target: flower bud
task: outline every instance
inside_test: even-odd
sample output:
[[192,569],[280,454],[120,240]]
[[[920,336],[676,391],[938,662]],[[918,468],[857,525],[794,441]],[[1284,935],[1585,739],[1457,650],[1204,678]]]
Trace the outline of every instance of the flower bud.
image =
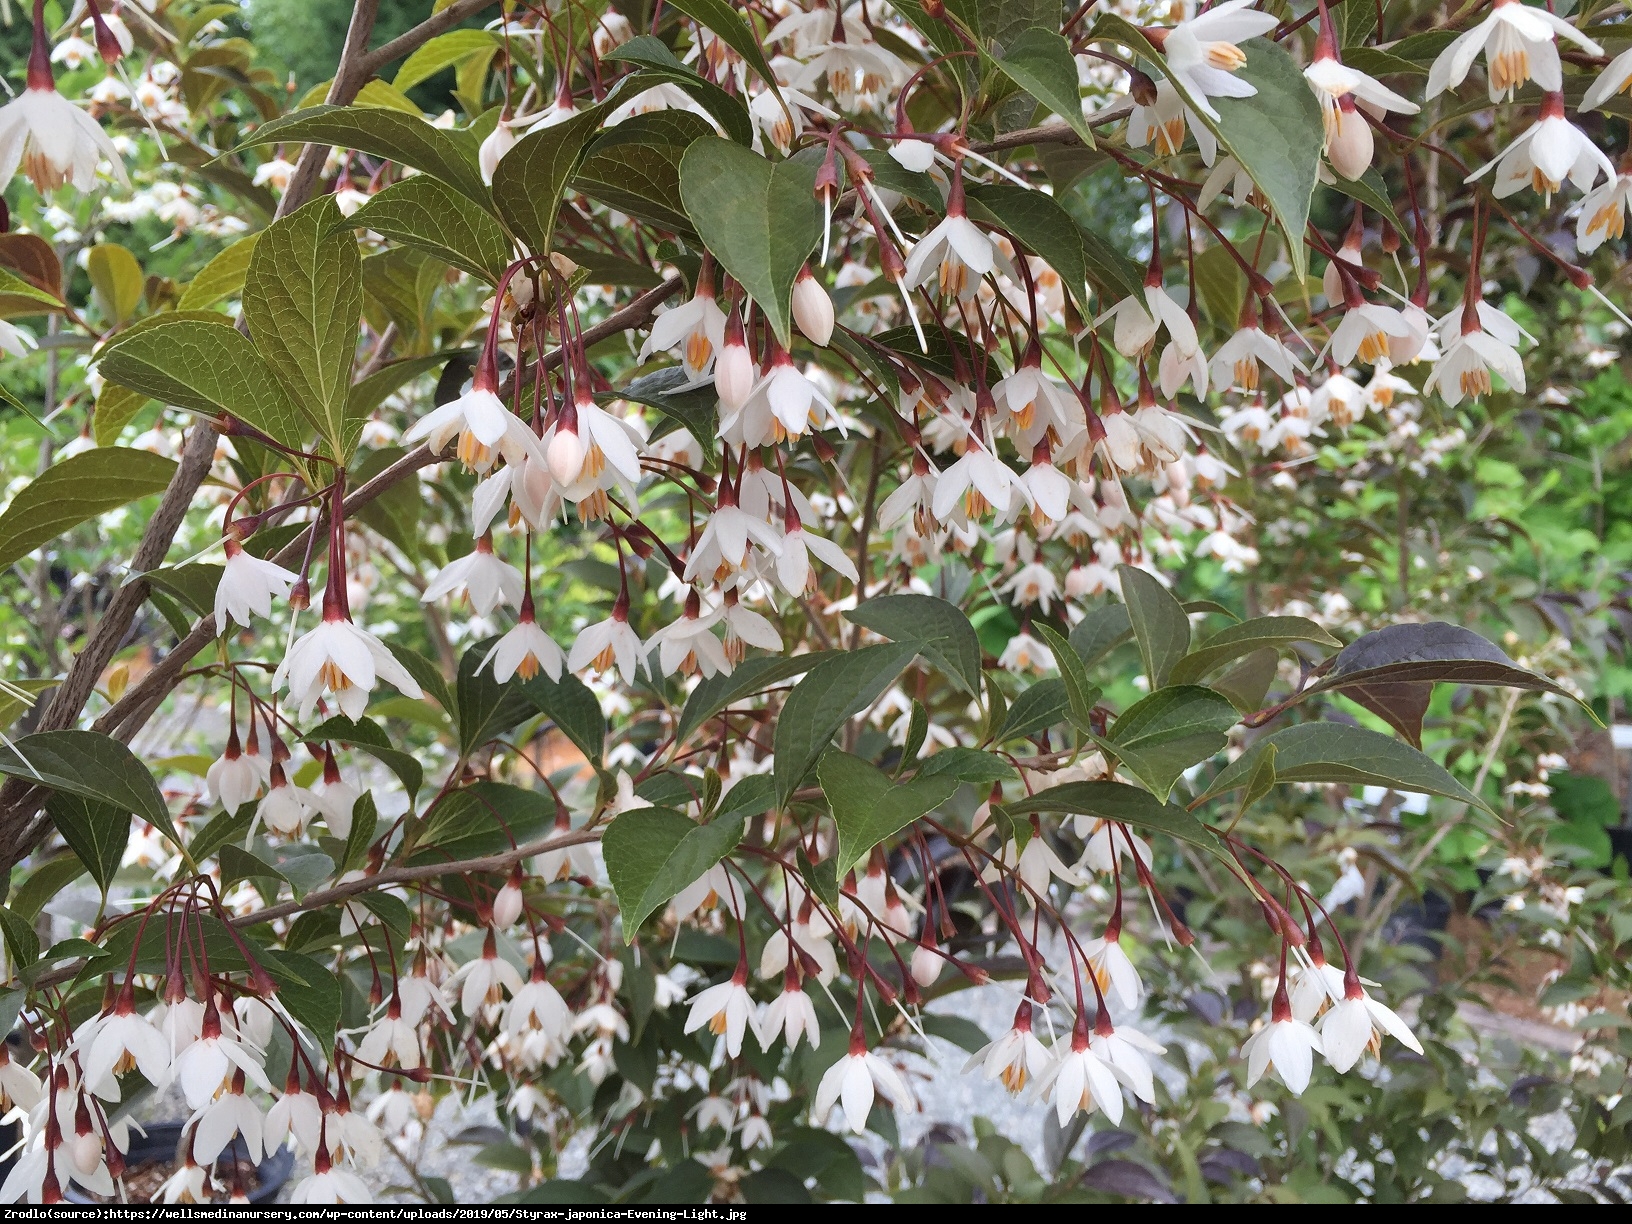
[[826,347],[831,339],[835,321],[833,304],[826,291],[806,267],[797,279],[793,289],[791,303],[793,318],[801,333],[819,347]]
[[71,1145],[71,1154],[74,1165],[81,1174],[88,1177],[94,1174],[101,1161],[101,1143],[99,1137],[93,1131],[76,1135]]
[[730,412],[742,407],[753,388],[755,373],[753,361],[748,352],[739,313],[735,309],[728,323],[724,344],[717,360],[714,373],[715,387],[722,405]]
[[1333,169],[1345,179],[1358,180],[1371,165],[1374,149],[1374,138],[1369,124],[1356,110],[1352,99],[1346,95],[1339,101],[1339,109],[1330,130],[1326,152]]
[[930,945],[920,943],[914,951],[910,963],[910,970],[912,978],[919,986],[927,989],[937,981],[942,971],[943,959]]
[[479,164],[484,183],[491,184],[499,162],[515,146],[516,138],[509,118],[501,118],[493,130],[481,143],[478,156]]
[[516,923],[521,916],[523,908],[522,884],[523,878],[519,866],[512,873],[506,884],[498,891],[493,902],[492,913],[493,922],[500,927],[509,927]]
[[585,456],[585,448],[576,430],[562,427],[557,430],[550,442],[547,453],[547,461],[551,474],[559,485],[568,485],[574,483],[582,472]]

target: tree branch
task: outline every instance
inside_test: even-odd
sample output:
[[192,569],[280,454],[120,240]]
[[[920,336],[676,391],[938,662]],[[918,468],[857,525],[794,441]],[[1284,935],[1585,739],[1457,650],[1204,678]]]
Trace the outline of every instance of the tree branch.
[[498,0],[457,0],[454,4],[364,56],[361,63],[368,76],[374,75],[393,60],[407,55],[432,38],[450,29],[468,17],[494,4]]

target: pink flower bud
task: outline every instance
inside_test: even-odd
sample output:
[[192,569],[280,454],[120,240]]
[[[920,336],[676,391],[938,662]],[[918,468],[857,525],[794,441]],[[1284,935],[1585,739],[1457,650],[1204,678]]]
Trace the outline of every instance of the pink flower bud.
[[826,347],[831,339],[835,321],[833,304],[828,294],[807,268],[800,275],[793,288],[791,303],[793,317],[801,333],[819,347]]

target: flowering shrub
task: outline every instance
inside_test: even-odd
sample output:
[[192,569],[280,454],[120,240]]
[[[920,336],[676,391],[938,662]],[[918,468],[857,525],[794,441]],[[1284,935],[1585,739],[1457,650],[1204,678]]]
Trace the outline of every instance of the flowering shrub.
[[[33,869],[2,911],[12,1020],[30,1040],[0,1062],[0,1091],[25,1125],[7,1201],[118,1194],[130,1126],[118,1108],[141,1083],[179,1090],[190,1113],[169,1202],[242,1194],[212,1170],[236,1135],[254,1159],[288,1141],[311,1161],[296,1202],[362,1202],[366,1168],[450,1093],[496,1095],[528,1145],[509,1149],[536,1200],[794,1200],[936,1193],[921,1155],[864,1170],[842,1132],[891,1138],[918,1095],[900,1052],[937,1034],[970,1046],[967,1074],[1048,1105],[1057,1164],[1094,1115],[1163,1135],[1212,1091],[1168,1082],[1184,1061],[1284,1103],[1286,1136],[1348,1074],[1360,1119],[1432,1053],[1367,973],[1368,941],[1401,891],[1361,872],[1356,843],[1299,848],[1311,807],[1381,802],[1436,821],[1404,883],[1459,829],[1495,855],[1513,719],[1590,720],[1568,650],[1524,664],[1413,592],[1407,483],[1454,464],[1482,401],[1526,393],[1527,301],[1549,284],[1610,328],[1631,179],[1603,151],[1632,73],[1620,8],[1567,15],[1509,0],[1445,15],[1422,5],[915,3],[441,4],[400,37],[372,46],[377,2],[357,0],[333,80],[299,99],[216,7],[171,0],[83,0],[56,30],[36,0],[24,89],[0,111],[0,176],[13,200],[0,246],[0,368],[47,367],[5,397],[53,439],[0,518],[7,581],[46,593],[62,536],[139,504],[139,539],[102,546],[71,663],[7,683],[0,851]],[[1397,476],[1399,601],[1358,609],[1341,590],[1353,541],[1285,563],[1290,543],[1347,521],[1382,468]],[[1188,1034],[1171,1003],[1198,985],[1197,955],[1256,982],[1262,1013]],[[203,761],[130,745],[185,698],[216,728]],[[1013,987],[1013,1025],[994,1039],[933,1002],[998,979]],[[104,900],[71,937],[43,945],[36,920],[47,898],[85,874]],[[1500,866],[1563,923],[1588,895],[1520,854]],[[156,222],[194,245],[185,268],[96,237]],[[1483,704],[1465,752],[1436,752],[1444,684]],[[1259,1155],[1208,1128],[1210,1180],[1266,1176]],[[1006,1171],[982,1193],[1042,1194],[989,1133],[975,1154]],[[1169,1187],[1112,1170],[1068,1187],[1160,1199]],[[1409,1157],[1397,1198],[1440,1193],[1444,1169]],[[1610,919],[1584,983],[1606,977],[1632,930]],[[452,68],[457,114],[426,118],[426,84]],[[580,1131],[594,1135],[584,1177],[557,1179],[561,1154]],[[1399,1135],[1371,1145],[1356,1127],[1353,1149],[1402,1169]],[[1192,1195],[1206,1194],[1196,1153],[1168,1149]],[[75,405],[86,433],[59,448],[60,400]],[[1593,1095],[1603,1136],[1630,1121]],[[132,660],[131,631],[163,655]]]

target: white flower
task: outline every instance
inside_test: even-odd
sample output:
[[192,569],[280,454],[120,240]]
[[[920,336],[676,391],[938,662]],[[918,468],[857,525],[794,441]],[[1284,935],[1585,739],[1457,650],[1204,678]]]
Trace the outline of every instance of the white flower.
[[228,1091],[195,1112],[191,1121],[194,1126],[192,1156],[207,1166],[214,1163],[237,1135],[241,1135],[249,1160],[257,1164],[262,1160],[264,1120],[259,1108],[242,1091]]
[[[1319,57],[1304,70],[1305,77],[1322,105],[1323,115],[1329,126],[1334,120],[1340,98],[1349,96],[1383,111],[1405,114],[1417,114],[1420,107],[1408,99],[1384,86],[1370,76],[1341,62],[1333,56]],[[1328,139],[1332,130],[1328,125]]]
[[21,358],[37,347],[37,342],[31,333],[4,320],[0,320],[0,352]]
[[242,754],[235,726],[223,754],[207,770],[206,779],[210,795],[228,811],[233,812],[260,794],[264,780],[254,761]]
[[801,1037],[805,1037],[809,1046],[814,1049],[820,1042],[819,1025],[812,1001],[807,993],[795,986],[786,986],[781,994],[761,1010],[755,1032],[762,1048],[768,1051],[779,1034],[784,1034],[790,1050],[797,1046]]
[[319,697],[329,691],[348,718],[355,721],[361,717],[377,680],[385,680],[409,698],[418,699],[423,695],[416,681],[377,638],[361,628],[325,601],[324,621],[295,641],[274,676],[274,689],[287,687],[291,698],[298,701],[301,721],[309,719]]
[[[171,1055],[168,1043],[150,1020],[134,1011],[126,995],[121,995],[114,1011],[101,1019],[87,1049],[82,1053],[84,1082],[95,1091],[97,1086],[132,1069],[137,1069],[155,1088],[162,1088],[170,1079]],[[16,1093],[7,1084],[7,1095],[20,1100]],[[0,1066],[0,1081],[4,1078]]]
[[486,473],[500,455],[514,466],[530,456],[545,465],[546,460],[533,431],[509,411],[491,387],[473,385],[471,389],[419,419],[404,435],[404,441],[410,443],[425,440],[432,453],[441,453],[451,439],[458,438],[457,458],[475,472]]
[[1562,96],[1554,94],[1545,99],[1540,118],[1495,158],[1469,175],[1466,181],[1472,183],[1494,168],[1496,172],[1492,194],[1503,199],[1528,185],[1548,200],[1566,180],[1583,192],[1592,189],[1600,173],[1611,182],[1617,177],[1612,163],[1588,136],[1564,117]]
[[1627,213],[1632,210],[1632,174],[1619,174],[1587,194],[1581,202],[1577,224],[1577,248],[1583,255],[1597,249],[1606,239],[1619,238],[1624,234]]
[[479,167],[484,183],[491,184],[499,162],[517,143],[513,120],[507,117],[501,117],[487,137],[481,142],[478,152]]
[[982,278],[993,270],[997,256],[992,240],[960,212],[950,213],[916,244],[907,257],[903,281],[904,288],[916,289],[938,272],[941,293],[966,299],[974,294]]
[[196,1110],[203,1107],[225,1088],[233,1072],[240,1069],[249,1080],[268,1092],[272,1091],[258,1056],[250,1047],[222,1034],[219,1017],[212,1006],[205,1013],[203,1034],[177,1055],[174,1064],[174,1074],[190,1107]]
[[1116,1075],[1100,1053],[1093,1049],[1086,1032],[1078,1031],[1068,1044],[1063,1041],[1056,1045],[1057,1056],[1044,1070],[1037,1083],[1038,1096],[1045,1100],[1050,1092],[1054,1097],[1057,1119],[1063,1128],[1077,1112],[1091,1113],[1096,1107],[1102,1110],[1113,1126],[1119,1124],[1124,1111],[1124,1103]]
[[1446,325],[1460,318],[1461,332],[1446,344],[1444,352],[1423,386],[1424,393],[1436,388],[1447,406],[1453,407],[1465,397],[1477,398],[1492,392],[1492,373],[1499,375],[1514,392],[1523,393],[1526,385],[1524,366],[1515,346],[1521,332],[1517,325],[1496,309],[1480,301],[1475,312],[1464,307],[1447,318]]
[[627,684],[633,684],[645,652],[644,646],[627,621],[627,612],[620,613],[616,605],[611,616],[582,630],[573,644],[567,660],[567,669],[576,672],[589,667],[602,674],[617,667]]
[[264,1121],[263,1140],[268,1151],[276,1151],[291,1134],[304,1149],[315,1152],[319,1147],[323,1115],[318,1096],[299,1088],[298,1076],[291,1076],[285,1092],[277,1098],[268,1111]]
[[690,1011],[683,1030],[688,1034],[706,1026],[715,1037],[724,1037],[729,1055],[734,1058],[740,1055],[744,1032],[755,1016],[754,1005],[746,990],[742,975],[738,974],[728,981],[707,988],[692,999]]
[[842,1102],[846,1122],[855,1134],[864,1133],[875,1097],[875,1087],[899,1110],[911,1112],[917,1109],[916,1100],[897,1070],[881,1057],[866,1049],[853,1037],[850,1052],[832,1065],[820,1080],[813,1107],[813,1118],[819,1124],[824,1122],[836,1103]]
[[794,321],[803,335],[818,347],[826,347],[831,338],[835,323],[833,302],[823,287],[806,267],[797,278],[791,295],[791,309]]
[[230,619],[246,627],[251,626],[251,613],[266,618],[270,616],[272,599],[285,599],[299,576],[271,561],[256,557],[244,550],[237,540],[229,536],[225,544],[225,564],[215,597],[214,612],[217,632],[225,631]]
[[493,554],[491,536],[484,533],[477,541],[473,550],[446,565],[428,585],[421,597],[421,602],[430,603],[452,593],[464,592],[477,616],[487,616],[499,605],[518,606],[523,598],[524,580],[519,569]]
[[297,1204],[368,1204],[373,1202],[372,1193],[359,1176],[343,1168],[331,1166],[327,1154],[320,1150],[317,1156],[314,1173],[297,1183],[290,1195],[289,1202]]
[[1131,1027],[1122,1026],[1105,1032],[1096,1030],[1090,1038],[1090,1049],[1109,1065],[1116,1078],[1128,1087],[1137,1098],[1148,1103],[1154,1103],[1154,1079],[1147,1055],[1164,1053],[1166,1048]]
[[[641,476],[638,449],[640,438],[627,421],[608,413],[590,398],[586,389],[581,388],[572,406],[573,416],[557,427],[548,444],[547,459],[550,472],[558,483],[565,486],[598,480],[607,467],[632,484],[638,484]],[[582,500],[576,493],[568,491],[573,500]]]
[[704,380],[714,365],[715,358],[724,345],[726,317],[716,301],[711,283],[700,283],[697,293],[685,304],[663,312],[654,319],[648,338],[640,350],[639,359],[643,361],[653,352],[671,352],[680,356],[688,379],[694,383]]
[[834,406],[821,389],[798,368],[786,352],[779,348],[738,409],[728,409],[720,424],[720,437],[735,444],[754,448],[801,437],[815,425],[835,418]]
[[1330,353],[1339,366],[1347,366],[1357,358],[1362,362],[1372,365],[1387,359],[1391,343],[1395,340],[1404,340],[1412,336],[1411,327],[1400,311],[1391,307],[1362,300],[1348,307],[1330,342]]
[[1160,45],[1169,73],[1185,85],[1196,104],[1215,121],[1220,117],[1208,101],[1209,96],[1241,98],[1256,95],[1256,87],[1232,74],[1246,63],[1246,55],[1236,44],[1266,33],[1279,22],[1275,16],[1249,8],[1255,0],[1227,0],[1165,32]]
[[1247,1087],[1251,1088],[1269,1071],[1273,1071],[1295,1096],[1300,1095],[1308,1085],[1313,1070],[1313,1054],[1322,1050],[1321,1036],[1310,1025],[1294,1018],[1288,1009],[1282,1018],[1273,1019],[1247,1040],[1243,1047],[1243,1053],[1248,1059]]
[[1030,1080],[1043,1074],[1049,1063],[1048,1052],[1033,1034],[1030,1024],[1030,1001],[1021,1004],[1024,1016],[1017,1019],[1015,1026],[974,1053],[961,1069],[965,1075],[980,1066],[984,1080],[1000,1080],[1011,1093],[1019,1094]]
[[1292,384],[1295,371],[1307,373],[1307,369],[1284,343],[1256,326],[1241,327],[1215,353],[1211,366],[1212,380],[1218,387],[1233,387],[1246,391],[1256,391],[1260,383],[1259,363],[1266,364],[1285,384]]
[[1558,91],[1562,86],[1562,73],[1555,37],[1562,35],[1596,57],[1603,54],[1602,48],[1563,19],[1541,8],[1525,6],[1516,0],[1496,0],[1489,16],[1455,39],[1436,59],[1430,70],[1425,97],[1430,99],[1461,84],[1479,53],[1485,52],[1490,100],[1495,103],[1531,79],[1544,91]]
[[[565,1001],[553,985],[546,980],[541,961],[536,964],[528,981],[515,992],[503,1018],[503,1029],[515,1037],[529,1032],[541,1032],[564,1041],[573,1026],[572,1015]],[[599,1012],[591,1018],[592,1007],[578,1019],[587,1028],[601,1018]],[[626,1025],[623,1033],[627,1037]]]
[[928,172],[935,163],[936,150],[934,144],[929,141],[916,139],[899,139],[891,143],[888,150],[891,157],[905,169],[918,173]]
[[1355,980],[1346,987],[1344,997],[1333,1005],[1322,1019],[1319,1030],[1322,1050],[1328,1062],[1339,1073],[1347,1072],[1367,1048],[1379,1049],[1383,1033],[1392,1035],[1409,1049],[1420,1055],[1423,1051],[1421,1044],[1396,1013],[1373,998]]
[[994,511],[1001,517],[1007,515],[1017,482],[1012,471],[994,454],[983,446],[972,444],[966,452],[936,478],[931,511],[937,520],[953,521],[954,513],[961,511],[961,520],[979,520]]
[[1046,645],[1026,632],[1022,631],[1014,635],[1006,645],[998,660],[1000,666],[1014,674],[1030,671],[1040,674],[1055,669],[1055,661],[1052,653]]
[[828,540],[805,531],[796,518],[791,528],[780,541],[781,551],[776,562],[776,572],[779,585],[790,595],[798,598],[814,590],[818,581],[807,554],[813,554],[828,567],[834,570],[854,584],[859,582],[859,576],[854,563],[842,549]]
[[518,674],[525,680],[531,680],[542,670],[552,682],[560,680],[565,658],[560,648],[535,622],[530,601],[524,596],[521,616],[516,625],[498,640],[484,657],[478,671],[492,663],[493,678],[502,685]]
[[1205,212],[1228,188],[1231,202],[1237,208],[1245,207],[1256,186],[1251,177],[1234,157],[1227,156],[1217,163],[1204,181],[1197,198],[1197,206]]
[[1583,96],[1579,109],[1584,112],[1602,107],[1613,96],[1627,89],[1632,82],[1632,47],[1618,55],[1607,65]]
[[78,192],[90,191],[95,185],[98,162],[109,161],[117,179],[128,187],[128,179],[118,149],[95,120],[59,93],[50,82],[37,86],[33,84],[0,109],[0,188],[9,183],[20,167],[42,194],[70,182]]
[[1123,949],[1118,935],[1093,938],[1085,942],[1082,949],[1101,991],[1130,1011],[1138,1007],[1143,995],[1143,986],[1137,970]]
[[486,938],[482,956],[459,967],[446,983],[449,993],[457,993],[462,1010],[468,1018],[476,1019],[484,1007],[498,1006],[507,991],[512,997],[522,988],[523,982],[516,968],[497,954],[495,936],[490,928]]
[[312,806],[307,789],[288,783],[281,764],[274,764],[269,789],[258,805],[250,832],[251,839],[256,827],[264,825],[267,829],[289,838],[299,838],[312,814]]
[[1213,133],[1194,116],[1170,81],[1164,79],[1156,82],[1154,97],[1149,102],[1141,101],[1142,95],[1136,92],[1128,123],[1127,138],[1129,145],[1142,148],[1154,142],[1154,149],[1158,157],[1172,156],[1182,149],[1187,125],[1195,133],[1198,149],[1205,165],[1213,165],[1217,152],[1217,140]]
[[422,1057],[415,1023],[405,1018],[402,1013],[400,998],[394,996],[389,1003],[385,1017],[375,1022],[358,1046],[357,1056],[362,1062],[382,1067],[399,1066],[405,1070],[415,1070],[421,1063]]
[[39,1101],[43,1092],[43,1087],[39,1078],[31,1071],[12,1060],[9,1049],[4,1042],[0,1042],[0,1112],[9,1113],[15,1106],[30,1111]]

